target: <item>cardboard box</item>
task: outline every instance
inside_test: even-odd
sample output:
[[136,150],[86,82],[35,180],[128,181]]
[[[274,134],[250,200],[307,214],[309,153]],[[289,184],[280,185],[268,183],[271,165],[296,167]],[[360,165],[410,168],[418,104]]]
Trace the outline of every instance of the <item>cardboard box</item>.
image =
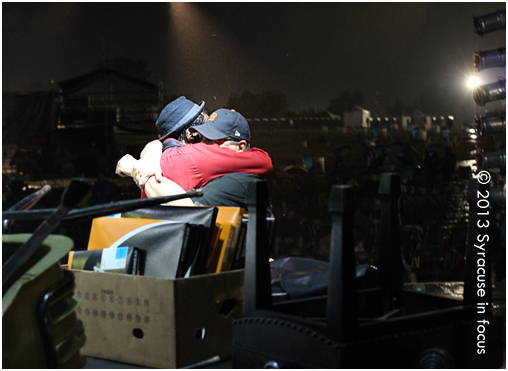
[[183,367],[206,360],[218,355],[223,359],[232,358],[232,320],[243,316],[243,270],[175,279],[168,279],[120,274],[73,270],[76,281],[76,295],[82,299],[81,307],[77,310],[78,317],[84,320],[87,341],[80,354],[143,366],[162,368],[176,368]]

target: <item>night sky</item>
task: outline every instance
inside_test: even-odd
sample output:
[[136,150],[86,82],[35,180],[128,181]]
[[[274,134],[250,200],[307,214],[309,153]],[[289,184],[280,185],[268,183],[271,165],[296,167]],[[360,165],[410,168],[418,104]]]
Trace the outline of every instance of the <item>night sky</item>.
[[[497,31],[480,37],[474,32],[473,17],[505,9],[505,2],[491,3],[477,1],[465,3],[148,3],[2,3],[3,39],[3,91],[49,90],[51,80],[58,82],[91,72],[93,67],[106,58],[125,58],[145,61],[150,75],[149,80],[155,83],[162,81],[169,95],[186,95],[196,100],[205,100],[209,109],[223,108],[231,94],[248,90],[257,94],[270,89],[287,94],[290,109],[297,112],[308,108],[325,109],[329,102],[343,90],[361,92],[365,98],[364,108],[370,110],[373,116],[384,115],[386,107],[400,99],[406,104],[421,102],[426,108],[425,113],[436,116],[453,115],[457,123],[472,122],[474,114],[485,112],[475,104],[466,80],[474,73],[472,53],[506,47],[506,31]],[[485,72],[484,83],[495,82],[499,75],[505,76],[505,68]],[[504,106],[504,101],[485,108],[494,109]]]

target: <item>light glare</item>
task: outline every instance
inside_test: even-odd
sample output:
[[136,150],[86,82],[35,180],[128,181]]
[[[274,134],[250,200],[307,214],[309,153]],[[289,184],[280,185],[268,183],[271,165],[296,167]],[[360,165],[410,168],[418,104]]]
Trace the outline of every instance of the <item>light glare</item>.
[[468,82],[469,87],[473,88],[480,85],[480,79],[478,77],[474,76],[475,77],[471,77]]

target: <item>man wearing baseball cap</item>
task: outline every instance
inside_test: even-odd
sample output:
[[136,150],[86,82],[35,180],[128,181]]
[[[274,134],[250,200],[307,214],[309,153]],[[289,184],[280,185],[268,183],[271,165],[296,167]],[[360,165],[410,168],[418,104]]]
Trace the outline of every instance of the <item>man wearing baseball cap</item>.
[[239,113],[233,110],[219,109],[211,114],[203,125],[193,127],[190,131],[195,131],[203,135],[204,141],[200,143],[169,148],[163,151],[160,163],[162,176],[175,182],[185,190],[202,187],[210,181],[221,176],[235,172],[249,173],[259,175],[265,175],[273,169],[271,160],[266,152],[258,148],[249,149],[250,131],[246,119]]
[[[213,138],[220,138],[215,140],[207,138],[206,142],[189,145],[185,143],[169,138],[164,141],[164,149],[161,158],[162,143],[158,141],[153,141],[146,146],[142,153],[143,159],[137,162],[132,157],[127,159],[122,158],[117,167],[117,174],[130,176],[134,175],[136,183],[144,190],[147,177],[155,174],[155,178],[152,182],[156,189],[158,181],[163,182],[166,177],[184,190],[203,187],[212,180],[233,173],[247,173],[257,175],[265,175],[273,169],[271,160],[266,152],[256,148],[249,150],[250,131],[247,122],[243,116],[233,110],[221,109],[210,115],[203,126],[206,133]],[[186,132],[191,136],[200,131],[194,130],[198,127],[193,127]],[[155,169],[154,166],[160,166],[162,178]],[[161,194],[171,194],[171,191],[166,191]],[[169,146],[165,146],[168,141],[173,143]],[[163,186],[159,183],[159,189]]]
[[238,142],[243,141],[249,144],[251,137],[249,126],[245,118],[239,113],[234,110],[220,109],[211,114],[206,121],[201,127],[192,128],[204,136],[203,137],[211,141],[216,141],[228,139]]
[[[248,123],[242,115],[234,110],[220,109],[211,114],[203,125],[189,128],[191,132],[197,132],[203,136],[203,145],[193,145],[193,152],[188,154],[192,159],[192,163],[200,165],[183,168],[179,167],[175,172],[175,158],[172,154],[164,152],[160,161],[163,178],[158,177],[146,183],[145,189],[151,197],[177,193],[174,187],[182,186],[182,191],[191,185],[185,183],[185,179],[193,179],[195,174],[200,173],[207,174],[208,170],[217,168],[218,163],[228,162],[228,172],[220,176],[208,176],[212,180],[203,187],[204,196],[192,200],[197,204],[217,206],[239,206],[246,209],[245,199],[248,183],[257,179],[269,172],[259,172],[253,168],[249,168],[247,162],[242,169],[238,167],[231,173],[232,166],[230,158],[234,158],[234,162],[242,160],[242,156],[257,156],[266,152],[256,148],[250,149],[250,143],[251,136]],[[214,149],[214,156],[207,156],[207,151]],[[176,181],[174,185],[164,177]],[[231,156],[231,151],[237,152],[237,156]]]

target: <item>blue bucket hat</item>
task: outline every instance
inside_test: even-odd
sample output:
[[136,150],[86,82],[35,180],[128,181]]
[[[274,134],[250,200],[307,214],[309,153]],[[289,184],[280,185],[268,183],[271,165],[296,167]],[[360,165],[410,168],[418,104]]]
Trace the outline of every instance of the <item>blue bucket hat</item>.
[[245,140],[249,143],[251,136],[249,126],[247,120],[239,113],[233,110],[225,109],[219,109],[211,114],[203,125],[194,127],[194,129],[206,138],[210,140],[218,140],[227,138],[231,138],[239,140]]
[[195,120],[204,109],[205,103],[204,101],[200,102],[199,105],[189,100],[186,97],[182,96],[166,105],[160,114],[156,122],[156,126],[159,133],[161,135],[160,140],[163,140],[171,136],[175,136]]

